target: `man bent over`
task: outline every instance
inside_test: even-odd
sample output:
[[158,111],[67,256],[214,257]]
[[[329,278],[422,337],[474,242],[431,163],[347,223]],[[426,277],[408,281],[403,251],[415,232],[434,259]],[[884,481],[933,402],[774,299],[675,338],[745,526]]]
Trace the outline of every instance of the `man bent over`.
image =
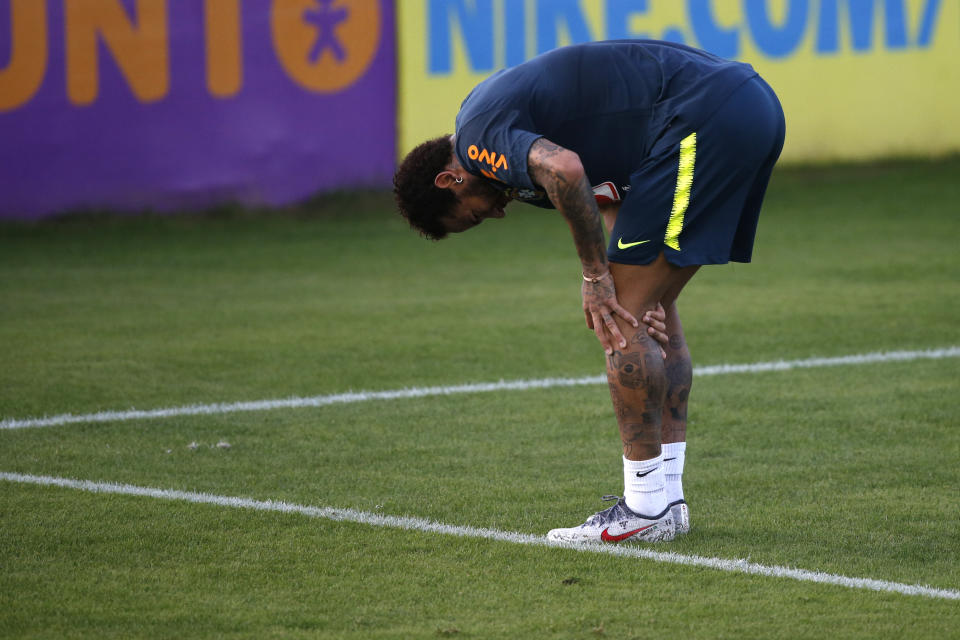
[[[689,530],[689,510],[682,491],[688,398],[693,370],[675,301],[700,265],[750,261],[761,202],[784,141],[784,116],[776,95],[749,65],[725,60],[686,46],[664,42],[635,40],[590,43],[560,48],[490,76],[466,97],[456,119],[456,134],[426,141],[411,151],[394,176],[395,191],[401,214],[423,235],[435,239],[472,228],[488,218],[504,218],[506,203],[515,200],[558,210],[569,225],[583,271],[582,298],[587,326],[594,330],[605,351],[608,384],[623,446],[624,496],[577,527],[550,530],[550,539],[569,542],[639,540],[668,540]],[[606,249],[602,219],[611,234]]]

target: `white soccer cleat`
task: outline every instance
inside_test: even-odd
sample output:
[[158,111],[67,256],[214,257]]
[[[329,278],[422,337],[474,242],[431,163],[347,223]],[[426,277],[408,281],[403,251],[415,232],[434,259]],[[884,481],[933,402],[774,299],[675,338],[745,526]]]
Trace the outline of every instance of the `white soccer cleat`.
[[650,517],[635,513],[627,507],[624,499],[617,496],[604,496],[603,500],[617,500],[615,505],[592,516],[583,524],[577,527],[555,529],[546,534],[550,541],[573,543],[637,541],[646,542],[670,541],[674,538],[676,528],[670,507],[656,516]]
[[689,509],[686,501],[682,499],[671,503],[668,507],[670,510],[674,520],[676,528],[676,534],[680,535],[688,533],[690,529],[690,524]]

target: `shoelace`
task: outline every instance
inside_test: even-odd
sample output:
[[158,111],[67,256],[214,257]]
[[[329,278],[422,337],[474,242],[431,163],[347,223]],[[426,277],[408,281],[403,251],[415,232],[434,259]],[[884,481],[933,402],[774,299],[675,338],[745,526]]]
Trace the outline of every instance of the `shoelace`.
[[616,504],[593,515],[585,523],[585,525],[592,525],[598,522],[603,522],[609,519],[609,514],[618,507],[621,497],[619,496],[607,494],[600,497],[603,502],[616,501]]

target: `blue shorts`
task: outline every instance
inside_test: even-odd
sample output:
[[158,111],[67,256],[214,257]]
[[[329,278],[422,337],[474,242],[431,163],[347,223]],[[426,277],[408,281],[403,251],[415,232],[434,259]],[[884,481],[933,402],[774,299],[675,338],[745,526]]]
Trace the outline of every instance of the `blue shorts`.
[[742,85],[696,130],[672,136],[667,143],[654,145],[650,156],[631,176],[630,190],[621,205],[610,239],[608,258],[611,262],[627,264],[649,264],[662,252],[670,263],[679,266],[750,262],[759,213],[770,175],[782,149],[785,130],[783,111],[774,91],[758,75]]

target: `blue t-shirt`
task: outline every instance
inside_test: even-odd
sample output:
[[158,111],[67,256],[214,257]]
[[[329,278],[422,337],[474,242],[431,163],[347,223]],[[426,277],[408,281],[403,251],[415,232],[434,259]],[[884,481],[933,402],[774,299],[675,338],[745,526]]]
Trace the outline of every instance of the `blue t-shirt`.
[[642,40],[622,40],[575,45],[552,50],[515,67],[497,72],[476,86],[463,102],[456,119],[455,155],[471,174],[484,176],[510,196],[543,207],[553,207],[528,174],[527,155],[534,140],[543,137],[578,154],[591,184],[629,185],[629,177],[648,156],[654,143],[678,141],[702,123],[737,87],[756,75],[752,67],[679,44]]

